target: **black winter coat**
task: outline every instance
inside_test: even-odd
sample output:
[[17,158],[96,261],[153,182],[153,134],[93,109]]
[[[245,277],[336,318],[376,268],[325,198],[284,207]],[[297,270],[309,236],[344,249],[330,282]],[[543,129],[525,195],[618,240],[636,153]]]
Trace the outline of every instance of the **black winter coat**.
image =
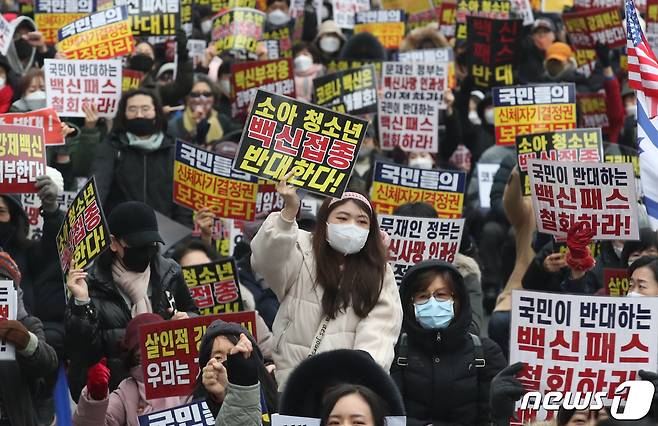
[[[489,389],[492,378],[508,364],[499,346],[488,338],[480,337],[486,365],[482,368],[476,368],[474,364],[475,356],[473,341],[467,330],[471,321],[471,311],[469,299],[461,275],[453,269],[453,276],[458,277],[455,287],[460,306],[459,311],[446,329],[423,329],[415,318],[412,292],[409,288],[414,276],[419,271],[433,268],[424,262],[407,272],[400,289],[404,312],[402,332],[407,334],[407,366],[398,365],[400,353],[400,342],[396,348],[396,357],[393,362],[391,373],[402,394],[407,412],[407,426],[452,425],[476,426],[489,424]],[[449,265],[438,267],[443,270],[454,268]]]
[[[76,401],[86,382],[88,368],[99,361],[104,356],[108,357],[107,364],[111,371],[110,391],[116,388],[120,382],[128,376],[128,372],[120,358],[119,342],[123,339],[128,322],[132,319],[131,310],[113,282],[109,268],[101,268],[97,261],[87,279],[91,304],[83,306],[76,305],[72,296],[69,301],[66,316],[66,333],[67,345],[71,350],[71,367],[69,371],[69,382],[72,395]],[[165,318],[171,317],[165,291],[169,291],[174,297],[177,310],[193,313],[199,313],[185,283],[179,264],[158,254],[151,263],[151,274],[149,286],[150,296],[153,312]]]

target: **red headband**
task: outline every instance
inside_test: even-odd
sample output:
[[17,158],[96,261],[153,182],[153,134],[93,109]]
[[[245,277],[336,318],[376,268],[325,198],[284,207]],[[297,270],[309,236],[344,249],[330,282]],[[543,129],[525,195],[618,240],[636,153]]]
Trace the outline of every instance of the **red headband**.
[[368,199],[362,195],[358,193],[354,192],[345,192],[340,199],[338,198],[333,198],[329,204],[329,206],[330,206],[339,201],[340,201],[348,199],[355,199],[360,201],[364,203],[368,208],[371,214],[372,212],[372,208],[370,203]]

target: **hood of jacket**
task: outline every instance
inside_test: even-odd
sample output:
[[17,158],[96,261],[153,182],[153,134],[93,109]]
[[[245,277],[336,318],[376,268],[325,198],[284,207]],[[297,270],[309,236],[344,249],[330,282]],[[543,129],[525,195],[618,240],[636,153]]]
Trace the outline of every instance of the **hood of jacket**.
[[214,339],[219,336],[225,336],[230,335],[239,338],[240,334],[245,334],[252,344],[254,349],[254,352],[262,362],[263,360],[263,356],[256,341],[247,329],[236,323],[231,323],[220,320],[214,320],[207,328],[200,345],[198,358],[200,366],[204,366],[209,362],[212,350]]
[[[407,333],[409,340],[416,346],[429,353],[436,353],[461,345],[463,340],[467,338],[468,328],[472,320],[471,306],[463,278],[456,266],[442,260],[427,260],[417,264],[408,270],[402,280],[400,287],[400,293],[403,310],[403,331]],[[446,329],[427,329],[422,327],[416,319],[413,298],[412,284],[419,273],[429,270],[449,271],[453,279],[456,295],[459,302],[459,310]]]
[[343,383],[358,384],[369,388],[386,401],[390,409],[390,416],[404,416],[406,412],[403,401],[398,388],[388,373],[377,364],[366,351],[341,349],[320,353],[304,361],[295,368],[289,377],[280,399],[279,414],[286,415],[319,418],[321,413],[323,396],[328,388]]
[[[32,47],[32,52],[28,62],[24,65],[18,57],[14,43],[10,42],[6,57],[9,64],[13,71],[22,76],[31,68],[34,62],[36,53],[36,48]],[[19,16],[10,23],[12,32],[11,35],[12,40],[15,32],[19,25],[26,23],[30,24],[34,32],[37,27],[34,21],[27,16]]]
[[423,43],[427,42],[431,44],[433,48],[438,48],[451,47],[448,41],[439,29],[438,23],[433,23],[423,27],[414,29],[408,33],[401,43],[399,51],[404,52],[422,49]]

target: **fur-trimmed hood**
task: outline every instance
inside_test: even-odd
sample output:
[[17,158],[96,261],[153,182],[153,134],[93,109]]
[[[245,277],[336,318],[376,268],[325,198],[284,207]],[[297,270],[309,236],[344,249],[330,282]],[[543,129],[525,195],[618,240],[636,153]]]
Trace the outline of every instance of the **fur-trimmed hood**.
[[433,48],[451,47],[451,46],[446,38],[439,29],[438,23],[433,23],[424,27],[415,29],[408,33],[402,42],[399,51],[402,52],[421,49],[424,42],[428,42],[431,43]]

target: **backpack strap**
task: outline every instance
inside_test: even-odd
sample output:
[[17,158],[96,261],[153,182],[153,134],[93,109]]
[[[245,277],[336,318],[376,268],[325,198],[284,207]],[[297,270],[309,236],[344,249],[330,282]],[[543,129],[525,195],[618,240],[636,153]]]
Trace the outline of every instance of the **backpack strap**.
[[397,353],[398,355],[395,360],[396,364],[401,367],[406,367],[408,364],[408,350],[407,333],[402,331],[398,344],[398,348]]
[[486,365],[486,361],[485,359],[481,341],[478,335],[470,333],[469,334],[473,342],[474,348],[474,361],[472,365],[478,368],[484,368]]

